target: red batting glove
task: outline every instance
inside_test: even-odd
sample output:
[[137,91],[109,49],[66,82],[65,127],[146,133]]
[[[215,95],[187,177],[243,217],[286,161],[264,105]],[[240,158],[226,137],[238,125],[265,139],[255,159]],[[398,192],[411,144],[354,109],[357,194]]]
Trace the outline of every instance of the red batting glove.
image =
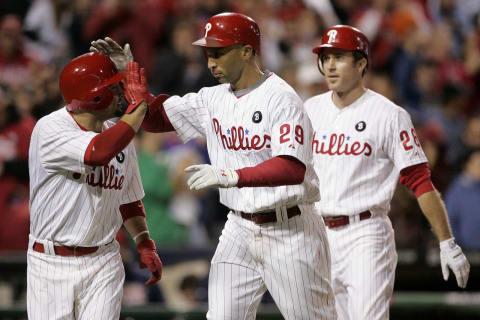
[[138,253],[140,258],[140,262],[139,264],[141,269],[148,267],[152,274],[149,280],[145,283],[147,286],[157,282],[161,279],[163,265],[156,251],[156,247],[154,241],[150,239],[146,239],[141,242],[137,245],[136,250]]
[[126,110],[126,114],[133,112],[136,108],[141,102],[146,101],[146,97],[149,95],[148,90],[145,74],[144,68],[141,68],[139,73],[138,63],[132,61],[127,64],[126,77],[125,95],[129,105]]

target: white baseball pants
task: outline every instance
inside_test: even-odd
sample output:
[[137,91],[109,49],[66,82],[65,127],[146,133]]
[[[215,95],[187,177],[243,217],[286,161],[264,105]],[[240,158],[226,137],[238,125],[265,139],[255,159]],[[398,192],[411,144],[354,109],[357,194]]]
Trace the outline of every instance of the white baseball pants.
[[255,319],[257,309],[265,292],[269,291],[285,319],[336,319],[333,293],[330,281],[330,258],[327,239],[323,222],[319,214],[315,212],[313,205],[299,205],[302,214],[281,222],[258,225],[240,217],[237,213],[230,212],[212,262],[209,276],[208,297],[209,310],[206,319]]

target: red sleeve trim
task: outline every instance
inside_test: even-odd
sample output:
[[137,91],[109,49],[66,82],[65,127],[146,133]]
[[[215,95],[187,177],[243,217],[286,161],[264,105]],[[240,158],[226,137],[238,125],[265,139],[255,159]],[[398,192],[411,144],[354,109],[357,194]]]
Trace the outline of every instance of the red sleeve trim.
[[145,210],[143,204],[144,203],[140,200],[133,202],[121,205],[120,205],[119,209],[121,213],[123,221],[125,221],[133,217],[139,216],[144,217],[146,216]]
[[414,193],[417,198],[423,194],[427,192],[435,190],[435,188],[431,180],[431,173],[427,163],[422,163],[416,165],[410,166],[401,170],[400,173],[400,183],[404,185]]
[[97,135],[93,138],[87,147],[84,157],[85,164],[91,166],[102,166],[108,164],[112,158],[118,154],[128,145],[135,135],[135,132],[132,127],[125,122],[120,120],[117,124]]
[[254,167],[248,167],[236,170],[239,176],[237,187],[271,187],[287,185],[295,185],[303,182],[306,170],[305,165],[297,159],[291,156],[278,156],[263,162]]
[[147,114],[144,119],[141,126],[142,129],[148,132],[158,133],[163,132],[171,132],[175,130],[168,117],[164,108],[163,103],[170,97],[167,95],[161,94],[156,97],[150,94],[147,100],[149,106]]

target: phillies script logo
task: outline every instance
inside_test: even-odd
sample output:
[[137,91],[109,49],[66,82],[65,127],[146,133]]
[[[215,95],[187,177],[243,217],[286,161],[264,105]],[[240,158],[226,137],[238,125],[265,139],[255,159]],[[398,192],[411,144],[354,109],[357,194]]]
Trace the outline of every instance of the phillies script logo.
[[219,121],[215,118],[212,119],[215,132],[220,138],[224,149],[228,149],[237,151],[240,150],[259,150],[263,148],[270,148],[271,137],[267,135],[264,135],[263,138],[258,135],[249,136],[249,131],[240,126],[238,127],[232,126],[227,132],[228,136],[223,133]]
[[346,138],[343,133],[337,136],[337,134],[332,134],[328,140],[326,135],[322,136],[322,141],[316,140],[316,131],[313,136],[312,144],[312,148],[313,152],[322,154],[326,154],[331,156],[344,154],[357,156],[363,154],[366,156],[370,156],[372,152],[372,147],[366,142],[362,145],[359,141],[350,142],[350,137]]
[[106,165],[100,170],[100,174],[97,181],[96,180],[95,172],[94,171],[87,175],[86,179],[86,183],[91,186],[96,187],[100,187],[104,189],[109,189],[120,190],[122,189],[125,176],[123,175],[119,177],[118,175],[118,170],[112,165]]

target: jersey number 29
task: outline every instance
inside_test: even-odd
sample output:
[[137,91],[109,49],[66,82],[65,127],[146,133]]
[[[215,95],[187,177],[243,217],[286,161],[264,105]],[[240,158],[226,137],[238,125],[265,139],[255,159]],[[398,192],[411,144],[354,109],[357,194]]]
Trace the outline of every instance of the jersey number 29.
[[[289,141],[291,140],[288,136],[290,133],[291,128],[289,124],[284,124],[280,126],[280,143],[285,143]],[[295,139],[298,143],[303,145],[304,139],[304,134],[303,129],[300,125],[296,125],[295,128]]]

